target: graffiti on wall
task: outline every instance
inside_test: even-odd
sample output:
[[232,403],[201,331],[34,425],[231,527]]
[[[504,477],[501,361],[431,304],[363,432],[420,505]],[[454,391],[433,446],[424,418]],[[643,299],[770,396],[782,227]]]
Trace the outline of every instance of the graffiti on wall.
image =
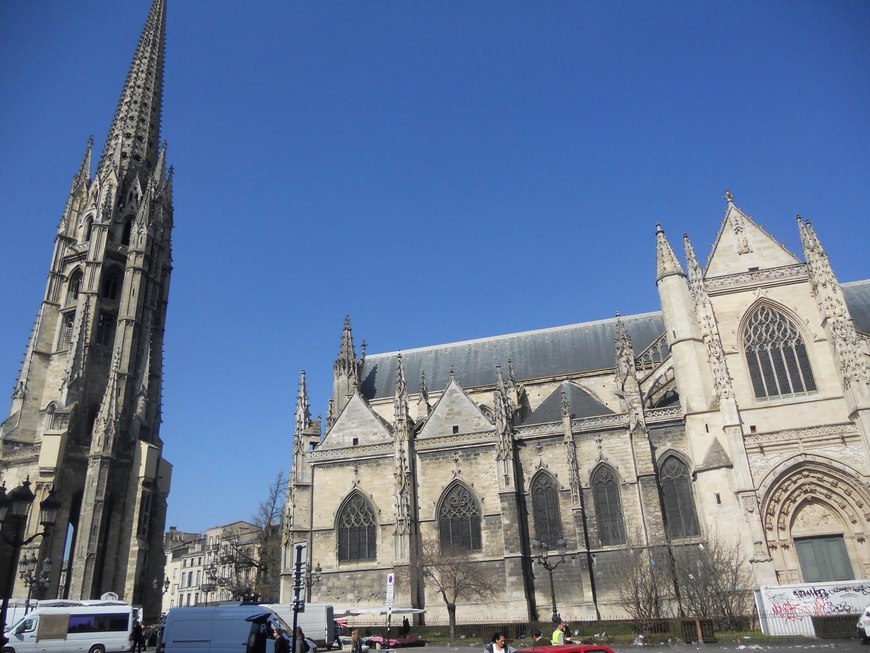
[[815,635],[811,617],[859,614],[870,602],[870,580],[856,581],[765,587],[756,591],[756,601],[764,632],[773,635],[798,634]]

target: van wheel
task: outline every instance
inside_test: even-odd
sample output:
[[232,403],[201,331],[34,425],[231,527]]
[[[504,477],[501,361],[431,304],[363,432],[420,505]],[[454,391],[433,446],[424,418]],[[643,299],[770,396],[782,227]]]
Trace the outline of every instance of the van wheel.
[[105,653],[105,647],[102,645],[94,645],[89,649],[89,653]]

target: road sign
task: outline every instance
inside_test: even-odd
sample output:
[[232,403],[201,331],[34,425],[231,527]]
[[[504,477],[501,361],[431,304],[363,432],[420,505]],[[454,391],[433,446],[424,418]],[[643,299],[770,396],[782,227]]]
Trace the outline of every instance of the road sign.
[[395,579],[393,573],[389,573],[387,576],[386,593],[386,604],[389,609],[391,609],[394,601],[394,583]]

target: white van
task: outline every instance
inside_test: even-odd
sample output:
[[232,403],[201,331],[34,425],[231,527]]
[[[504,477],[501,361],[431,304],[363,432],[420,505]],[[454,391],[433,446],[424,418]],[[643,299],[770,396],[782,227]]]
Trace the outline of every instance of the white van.
[[[296,625],[301,628],[306,639],[310,639],[320,648],[331,648],[337,634],[334,629],[334,612],[332,604],[305,603],[304,611],[297,613]],[[269,604],[264,606],[276,613],[288,624],[292,626],[293,622],[293,604]]]
[[10,627],[6,634],[9,640],[4,649],[5,653],[39,652],[44,653],[123,653],[131,650],[132,644],[130,640],[134,619],[132,606],[113,602],[90,605],[71,605],[59,607],[40,607],[20,619]]
[[276,625],[289,633],[290,627],[277,615],[267,608],[253,604],[198,606],[172,608],[166,615],[157,653],[193,653],[197,652],[222,653],[272,653],[274,649],[274,640],[270,638],[272,627]]

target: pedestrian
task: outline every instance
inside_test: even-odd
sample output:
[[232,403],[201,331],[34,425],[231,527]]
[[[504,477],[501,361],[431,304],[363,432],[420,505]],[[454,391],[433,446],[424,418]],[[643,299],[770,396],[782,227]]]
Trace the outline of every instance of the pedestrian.
[[351,653],[363,653],[362,649],[363,643],[358,629],[353,629],[351,635]]
[[274,649],[274,653],[290,653],[290,643],[284,633],[283,629],[277,626],[273,626],[273,637],[275,641]]
[[140,653],[143,649],[144,636],[143,631],[143,626],[139,620],[135,620],[133,626],[130,638],[132,642],[132,647],[131,649],[132,653]]
[[550,646],[552,641],[543,636],[540,629],[534,628],[531,632],[532,641],[531,646],[535,647],[546,646]]
[[407,637],[410,632],[410,624],[407,616],[403,617],[401,633],[401,637]]
[[485,653],[513,653],[517,650],[509,645],[506,640],[506,636],[500,632],[493,633],[493,635],[490,643],[485,646]]
[[295,653],[309,653],[309,647],[302,629],[300,626],[297,626],[295,633],[296,642],[295,645]]
[[572,634],[570,626],[568,622],[563,621],[562,623],[564,635],[564,639],[563,643],[568,644],[573,643]]
[[552,645],[560,645],[565,643],[565,624],[560,618],[556,623],[555,628],[552,635],[551,641]]

